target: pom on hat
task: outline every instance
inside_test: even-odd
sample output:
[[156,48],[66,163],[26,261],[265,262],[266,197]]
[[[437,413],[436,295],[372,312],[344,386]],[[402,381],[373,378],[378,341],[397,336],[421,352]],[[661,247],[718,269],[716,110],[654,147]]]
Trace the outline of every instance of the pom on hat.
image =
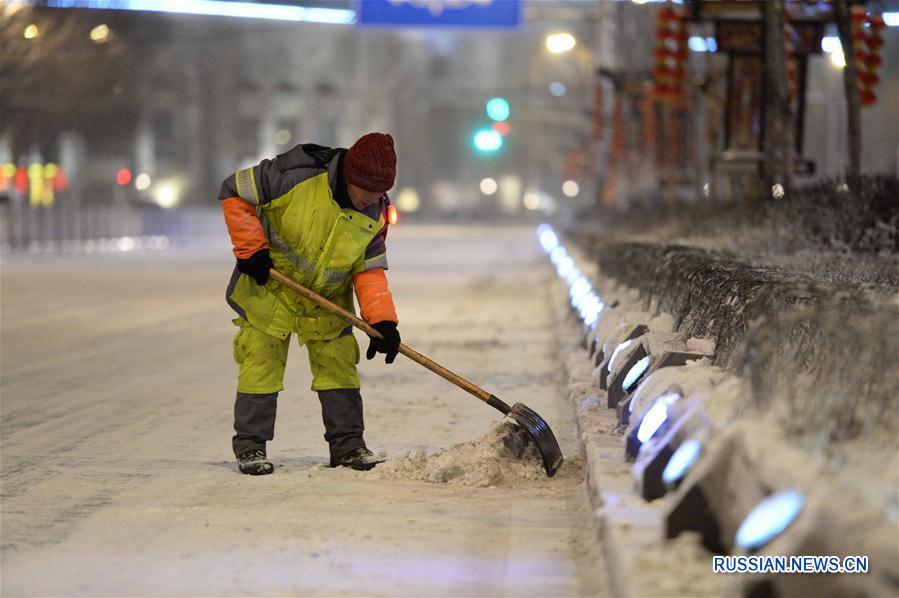
[[394,186],[396,171],[396,158],[393,139],[389,134],[374,132],[362,136],[347,152],[344,159],[344,177],[347,183],[371,192],[385,192]]

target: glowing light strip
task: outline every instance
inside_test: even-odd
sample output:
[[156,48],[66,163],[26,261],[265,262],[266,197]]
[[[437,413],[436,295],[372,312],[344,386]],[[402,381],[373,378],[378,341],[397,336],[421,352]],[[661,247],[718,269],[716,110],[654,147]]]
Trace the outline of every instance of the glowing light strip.
[[355,11],[347,9],[321,8],[240,2],[230,2],[222,0],[47,0],[47,6],[55,8],[74,8],[141,11],[213,16],[219,16],[332,24],[352,24],[356,18]]
[[881,14],[885,24],[890,27],[899,27],[899,12],[885,12]]
[[595,325],[599,315],[605,306],[600,297],[593,291],[592,286],[586,276],[582,274],[559,240],[556,234],[548,224],[543,223],[537,227],[538,239],[545,252],[549,254],[550,260],[556,268],[557,273],[566,283],[569,288],[570,305],[576,310],[584,323],[591,328]]

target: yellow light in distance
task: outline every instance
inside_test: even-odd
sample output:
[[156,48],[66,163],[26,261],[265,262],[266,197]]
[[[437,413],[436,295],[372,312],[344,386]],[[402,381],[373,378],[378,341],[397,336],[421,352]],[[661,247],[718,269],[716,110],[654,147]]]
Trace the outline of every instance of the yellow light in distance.
[[102,43],[106,41],[109,37],[110,31],[109,27],[105,24],[101,24],[93,28],[90,33],[90,39],[97,43]]
[[576,44],[576,39],[569,32],[550,34],[546,39],[546,46],[549,52],[556,54],[567,52],[573,49]]
[[489,196],[495,194],[498,188],[497,181],[492,178],[488,177],[481,180],[479,186],[482,193]]

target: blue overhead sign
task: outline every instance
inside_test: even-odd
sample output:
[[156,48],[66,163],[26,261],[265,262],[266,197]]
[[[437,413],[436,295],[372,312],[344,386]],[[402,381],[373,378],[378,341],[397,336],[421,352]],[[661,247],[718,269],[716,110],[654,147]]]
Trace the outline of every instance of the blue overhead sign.
[[471,28],[517,28],[521,22],[521,0],[358,0],[358,24],[365,26],[430,27]]

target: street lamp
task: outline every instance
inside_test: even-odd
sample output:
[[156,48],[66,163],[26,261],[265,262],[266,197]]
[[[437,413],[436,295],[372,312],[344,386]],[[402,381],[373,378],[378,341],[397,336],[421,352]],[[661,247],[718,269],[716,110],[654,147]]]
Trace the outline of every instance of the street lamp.
[[568,179],[564,182],[562,186],[562,190],[564,195],[571,198],[576,197],[580,191],[580,187],[576,181]]
[[110,30],[108,26],[104,24],[102,24],[93,28],[90,33],[90,39],[96,43],[100,44],[108,40]]
[[546,46],[549,52],[556,54],[564,53],[573,49],[576,44],[576,39],[569,33],[563,32],[549,35],[546,39]]
[[487,177],[481,180],[479,186],[482,193],[489,196],[495,194],[498,188],[498,185],[495,179]]

